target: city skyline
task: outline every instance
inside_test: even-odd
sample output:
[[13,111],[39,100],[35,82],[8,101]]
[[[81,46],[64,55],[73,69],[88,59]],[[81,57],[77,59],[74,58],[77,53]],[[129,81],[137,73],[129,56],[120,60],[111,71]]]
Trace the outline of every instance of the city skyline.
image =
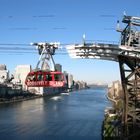
[[[1,30],[0,44],[29,44],[32,42],[60,42],[61,46],[65,48],[67,44],[82,43],[82,37],[84,33],[87,40],[91,40],[88,42],[94,42],[98,40],[113,43],[118,43],[120,39],[120,33],[116,32],[115,29],[117,24],[117,20],[121,21],[124,11],[129,15],[136,16],[140,16],[139,7],[140,2],[138,0],[134,0],[133,3],[130,1],[120,1],[122,0],[115,1],[107,0],[103,2],[95,0],[96,1],[90,0],[70,0],[66,2],[65,0],[57,0],[59,1],[51,0],[10,0],[12,1],[4,0],[0,0],[0,32]],[[116,80],[120,80],[119,65],[115,62],[111,62],[103,60],[87,59],[72,59],[66,54],[57,53],[57,50],[55,57],[54,55],[55,62],[61,64],[63,70],[73,74],[75,80],[81,80],[85,81],[89,83],[110,83]],[[8,68],[12,73],[17,65],[31,64],[34,69],[39,57],[37,53],[23,53],[19,54],[18,50],[13,53],[4,50],[0,50],[0,64],[6,64]],[[12,47],[17,47],[34,48],[31,46],[19,46],[9,46]],[[134,9],[133,4],[134,2],[137,3]],[[5,45],[0,45],[0,47],[8,47]],[[123,27],[123,24],[120,25]]]

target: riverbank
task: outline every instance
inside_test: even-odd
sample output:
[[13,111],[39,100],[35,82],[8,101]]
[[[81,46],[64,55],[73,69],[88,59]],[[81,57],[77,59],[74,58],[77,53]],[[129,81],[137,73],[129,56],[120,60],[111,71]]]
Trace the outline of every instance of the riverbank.
[[[13,86],[6,84],[4,85],[0,85],[0,104],[4,104],[9,103],[19,102],[27,100],[31,100],[34,99],[49,96],[47,97],[52,96],[54,96],[60,94],[61,94],[61,92],[56,94],[48,94],[44,95],[38,94],[32,93],[34,92],[26,91],[22,90],[21,86],[19,85],[14,86],[12,85]],[[87,87],[83,88],[85,87],[77,89],[76,88],[66,89],[65,88],[64,92],[72,92],[74,91],[87,89],[90,87]]]
[[0,97],[0,104],[4,104],[9,103],[19,102],[27,100],[33,100],[31,99],[41,98],[42,96],[29,93],[24,93],[20,95],[10,96]]
[[106,96],[108,100],[112,103],[112,107],[107,107],[105,110],[105,118],[103,122],[102,132],[103,138],[103,140],[120,140],[121,136],[122,126],[121,128],[122,124],[122,107],[123,109],[122,90],[121,85],[119,81],[114,81],[112,85],[108,87],[108,92]]

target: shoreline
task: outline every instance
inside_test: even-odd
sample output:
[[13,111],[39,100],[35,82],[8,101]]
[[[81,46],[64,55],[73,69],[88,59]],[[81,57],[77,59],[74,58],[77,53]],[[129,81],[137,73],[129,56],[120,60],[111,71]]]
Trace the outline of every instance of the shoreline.
[[[30,100],[43,97],[44,96],[36,95],[31,95],[33,96],[28,97],[30,96],[26,97],[20,96],[12,96],[14,97],[9,99],[7,98],[0,98],[0,106],[2,104],[13,103],[20,102],[28,100]],[[16,97],[16,98],[15,99],[15,97]],[[3,100],[3,101],[2,102],[2,100]]]
[[[33,99],[46,97],[55,96],[61,94],[61,93],[56,94],[46,95],[45,96],[41,95],[33,94],[29,92],[25,93],[21,94],[23,95],[13,95],[13,97],[9,98],[7,97],[9,96],[5,97],[7,96],[3,97],[0,97],[0,106],[2,104],[13,103],[20,102],[28,100],[32,100]],[[81,88],[83,89],[77,89],[79,90],[88,89],[90,88]],[[70,92],[77,91],[77,90],[71,90],[73,91],[68,91],[68,94]]]

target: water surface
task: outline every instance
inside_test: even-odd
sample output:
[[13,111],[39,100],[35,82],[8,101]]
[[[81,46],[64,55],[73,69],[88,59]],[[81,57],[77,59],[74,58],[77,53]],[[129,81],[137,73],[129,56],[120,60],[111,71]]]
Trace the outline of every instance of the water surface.
[[109,103],[106,98],[105,95],[107,91],[105,88],[92,88],[90,89],[72,92],[68,95],[66,94],[60,95],[53,97],[49,97],[35,99],[22,102],[0,105],[0,139],[28,139],[35,139],[56,140],[101,140],[101,128],[102,122],[104,118],[104,110],[106,106],[109,106]]

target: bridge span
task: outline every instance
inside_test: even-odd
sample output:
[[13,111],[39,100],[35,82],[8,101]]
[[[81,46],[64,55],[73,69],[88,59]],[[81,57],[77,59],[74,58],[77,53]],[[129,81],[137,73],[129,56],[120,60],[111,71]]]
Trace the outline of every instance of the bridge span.
[[120,135],[120,139],[131,140],[137,139],[140,135],[140,82],[140,31],[138,30],[140,26],[140,17],[127,16],[125,14],[122,20],[122,22],[127,26],[123,29],[121,29],[118,21],[117,30],[117,31],[121,33],[121,40],[120,44],[115,44],[93,43],[86,43],[84,39],[83,44],[75,44],[67,46],[68,54],[69,52],[70,57],[74,58],[91,59],[99,59],[111,61],[115,61],[119,63],[121,79],[123,90],[124,97],[123,98],[123,111],[122,109],[120,116],[122,119],[121,118],[121,122],[118,126],[121,134]]

